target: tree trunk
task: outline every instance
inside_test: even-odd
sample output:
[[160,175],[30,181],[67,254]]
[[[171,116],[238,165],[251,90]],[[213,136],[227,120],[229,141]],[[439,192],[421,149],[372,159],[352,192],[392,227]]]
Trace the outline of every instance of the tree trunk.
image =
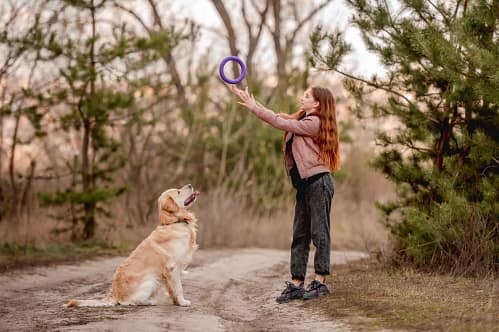
[[[82,147],[82,166],[83,188],[83,192],[88,193],[92,188],[92,182],[93,184],[89,156],[90,142],[91,128],[91,121],[85,116],[83,120],[84,124],[84,133]],[[95,228],[95,202],[84,202],[84,222],[83,239],[89,239],[94,236]],[[92,38],[90,46],[90,56],[91,66],[95,71],[95,46],[96,26],[95,13],[94,0],[91,1],[92,31]],[[95,77],[92,77],[90,81],[90,94],[86,97],[88,101],[93,98],[95,94]]]
[[94,202],[88,202],[84,204],[85,214],[85,222],[83,232],[83,238],[86,240],[93,238],[95,234],[95,230],[96,222],[94,212],[96,207]]
[[448,151],[449,147],[449,142],[451,135],[452,131],[452,127],[449,122],[447,118],[444,121],[440,122],[441,127],[440,128],[440,136],[436,144],[436,148],[434,160],[434,168],[437,172],[441,172],[443,168],[443,164],[444,156]]
[[286,53],[284,48],[281,42],[282,35],[281,26],[281,18],[280,14],[281,10],[281,0],[273,0],[272,3],[273,7],[274,23],[274,30],[272,31],[274,47],[276,56],[277,64],[277,68],[278,84],[276,88],[278,92],[278,95],[283,96],[287,90],[288,82],[288,77],[286,71]]
[[18,189],[16,181],[15,170],[15,155],[17,143],[18,133],[20,122],[20,115],[17,115],[15,121],[14,131],[12,135],[12,142],[10,154],[9,167],[9,176],[11,188],[11,196],[9,202],[10,207],[8,208],[9,212],[13,212],[17,211],[18,201]]
[[[224,24],[227,31],[228,36],[227,37],[230,51],[231,55],[235,56],[239,56],[239,51],[237,48],[237,40],[235,31],[233,27],[231,19],[229,14],[227,11],[225,6],[221,0],[212,0],[212,1]],[[239,70],[238,64],[232,60],[232,70],[235,78]]]

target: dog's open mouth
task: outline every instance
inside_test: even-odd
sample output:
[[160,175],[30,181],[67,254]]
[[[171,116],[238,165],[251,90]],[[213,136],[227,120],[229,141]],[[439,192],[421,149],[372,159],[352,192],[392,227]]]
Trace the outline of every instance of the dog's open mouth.
[[200,194],[198,191],[194,191],[184,202],[184,206],[188,206],[193,203],[197,196],[201,195]]

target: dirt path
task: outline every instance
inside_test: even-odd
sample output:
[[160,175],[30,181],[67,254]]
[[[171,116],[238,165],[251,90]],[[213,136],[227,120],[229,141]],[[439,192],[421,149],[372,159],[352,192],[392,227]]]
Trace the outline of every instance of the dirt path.
[[[344,322],[334,321],[315,310],[313,301],[297,301],[279,305],[273,300],[283,288],[288,272],[289,252],[285,251],[264,249],[244,249],[240,250],[201,250],[197,252],[191,265],[189,274],[183,277],[185,297],[193,303],[191,307],[173,306],[168,298],[156,306],[64,309],[61,305],[71,298],[91,299],[103,297],[109,288],[111,276],[125,257],[109,258],[85,261],[78,265],[61,265],[53,267],[38,268],[27,271],[6,273],[0,276],[0,331],[7,331],[155,331],[319,331],[350,331],[349,327]],[[366,256],[357,252],[332,252],[332,264],[341,264]]]

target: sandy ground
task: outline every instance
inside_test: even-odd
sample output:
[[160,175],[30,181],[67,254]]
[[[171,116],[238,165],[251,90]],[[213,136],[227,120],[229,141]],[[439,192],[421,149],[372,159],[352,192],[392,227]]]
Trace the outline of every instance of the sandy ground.
[[[139,306],[103,308],[62,308],[63,304],[70,298],[95,299],[103,297],[108,291],[112,274],[125,257],[106,258],[84,261],[79,264],[55,266],[8,272],[0,275],[0,331],[204,331],[347,331],[351,330],[346,322],[332,320],[319,311],[313,301],[296,301],[278,305],[274,299],[281,292],[288,277],[289,251],[258,249],[237,250],[199,250],[195,255],[188,274],[182,277],[185,297],[193,303],[191,307],[175,307],[165,295],[164,301],[156,306]],[[349,261],[364,258],[365,254],[357,252],[332,252],[332,264],[344,264]],[[314,272],[309,269],[309,277]]]

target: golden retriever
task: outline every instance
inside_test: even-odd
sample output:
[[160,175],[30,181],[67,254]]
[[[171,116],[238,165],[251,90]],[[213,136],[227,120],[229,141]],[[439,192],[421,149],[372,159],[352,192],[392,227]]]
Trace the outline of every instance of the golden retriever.
[[169,189],[163,192],[158,199],[159,226],[144,240],[138,246],[115,272],[110,291],[104,299],[98,300],[70,300],[65,307],[131,305],[155,305],[154,299],[160,290],[165,290],[175,305],[189,306],[191,302],[184,298],[180,276],[191,260],[193,254],[198,247],[196,240],[197,221],[193,213],[186,210],[194,203],[199,193],[189,184],[179,189]]

